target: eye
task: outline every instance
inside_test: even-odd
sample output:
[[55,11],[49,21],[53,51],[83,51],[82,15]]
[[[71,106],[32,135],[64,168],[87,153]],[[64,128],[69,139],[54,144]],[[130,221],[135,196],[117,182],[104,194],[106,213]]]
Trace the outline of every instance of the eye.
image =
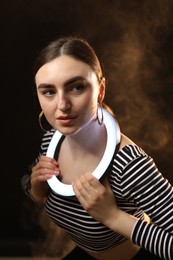
[[79,92],[83,91],[84,87],[82,84],[79,84],[72,86],[71,89],[72,92]]
[[42,93],[44,96],[49,97],[54,95],[55,93],[55,91],[50,89],[48,90],[44,90]]

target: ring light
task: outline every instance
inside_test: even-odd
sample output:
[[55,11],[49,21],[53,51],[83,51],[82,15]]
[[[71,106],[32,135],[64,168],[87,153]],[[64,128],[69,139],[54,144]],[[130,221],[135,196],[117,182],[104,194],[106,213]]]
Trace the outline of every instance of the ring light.
[[[107,133],[107,142],[106,146],[105,151],[101,160],[96,168],[92,173],[97,179],[100,179],[103,175],[108,167],[112,159],[116,146],[120,141],[120,130],[118,124],[112,115],[104,109],[103,110],[103,121],[105,125]],[[52,176],[52,178],[48,180],[47,181],[51,189],[56,193],[65,196],[74,196],[75,194],[73,190],[72,185],[68,184],[63,184],[65,183],[60,182],[56,176]],[[53,158],[54,158],[54,154],[59,141],[61,139],[62,135],[59,131],[56,131],[53,136],[48,147],[47,151],[46,156]]]

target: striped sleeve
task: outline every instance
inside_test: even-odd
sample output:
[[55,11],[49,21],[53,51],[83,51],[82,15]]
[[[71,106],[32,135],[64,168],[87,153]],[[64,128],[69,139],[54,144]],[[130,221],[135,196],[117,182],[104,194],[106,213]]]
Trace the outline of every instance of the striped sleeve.
[[30,164],[28,168],[28,172],[31,173],[31,171],[34,166],[35,165],[36,165],[39,160],[40,156],[42,155],[46,155],[47,150],[50,142],[54,133],[55,133],[55,130],[54,129],[50,129],[52,130],[48,131],[45,133],[44,134],[42,138],[40,149],[38,152],[38,154],[34,161]]
[[148,156],[139,148],[135,146],[129,146],[121,152],[123,153],[119,153],[119,166],[122,172],[122,179],[121,186],[124,197],[129,200],[133,200],[138,207],[139,208],[148,214],[151,219],[151,224],[149,224],[140,220],[137,221],[132,234],[132,241],[142,247],[161,258],[167,260],[173,259],[173,188],[169,181],[163,177],[163,176],[158,170],[152,158]]
[[142,247],[161,258],[161,259],[172,260],[173,258],[173,234],[167,231],[155,224],[149,224],[146,222],[139,220],[138,220],[134,228],[132,235],[132,241]]
[[28,172],[23,175],[21,179],[21,185],[22,189],[29,198],[36,202],[33,197],[32,197],[30,192],[31,186],[31,180],[30,182],[31,176],[32,168],[36,165],[39,160],[39,159],[41,155],[46,155],[46,153],[48,146],[55,131],[53,128],[52,130],[51,130],[47,132],[43,135],[41,144],[40,151],[39,150],[38,155],[33,162],[29,164],[28,168]]
[[41,153],[44,155],[46,155],[47,150],[50,142],[55,132],[55,129],[51,129],[50,131],[46,132],[43,136],[41,146]]

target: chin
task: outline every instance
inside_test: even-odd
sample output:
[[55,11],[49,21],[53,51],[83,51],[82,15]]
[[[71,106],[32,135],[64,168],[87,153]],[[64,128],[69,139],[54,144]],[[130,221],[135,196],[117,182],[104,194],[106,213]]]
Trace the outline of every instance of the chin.
[[60,132],[62,135],[69,136],[73,135],[78,132],[78,129],[65,128],[61,129],[63,128],[56,128],[56,130]]

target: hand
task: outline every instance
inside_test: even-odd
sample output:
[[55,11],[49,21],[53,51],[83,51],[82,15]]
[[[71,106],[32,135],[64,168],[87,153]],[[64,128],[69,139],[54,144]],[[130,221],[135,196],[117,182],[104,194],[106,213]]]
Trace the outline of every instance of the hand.
[[59,176],[60,174],[60,170],[59,170],[57,162],[52,158],[47,157],[45,156],[41,156],[39,162],[32,168],[31,179],[31,194],[34,199],[39,202],[43,202],[48,193],[49,189],[47,182],[48,179],[52,178],[53,175]]
[[105,177],[105,179],[102,183],[94,177],[90,172],[86,174],[79,177],[72,183],[74,191],[76,195],[76,196],[85,210],[95,219],[103,224],[108,226],[113,217],[116,218],[116,216],[119,212],[120,211],[118,207],[117,206],[115,198],[108,181]]

